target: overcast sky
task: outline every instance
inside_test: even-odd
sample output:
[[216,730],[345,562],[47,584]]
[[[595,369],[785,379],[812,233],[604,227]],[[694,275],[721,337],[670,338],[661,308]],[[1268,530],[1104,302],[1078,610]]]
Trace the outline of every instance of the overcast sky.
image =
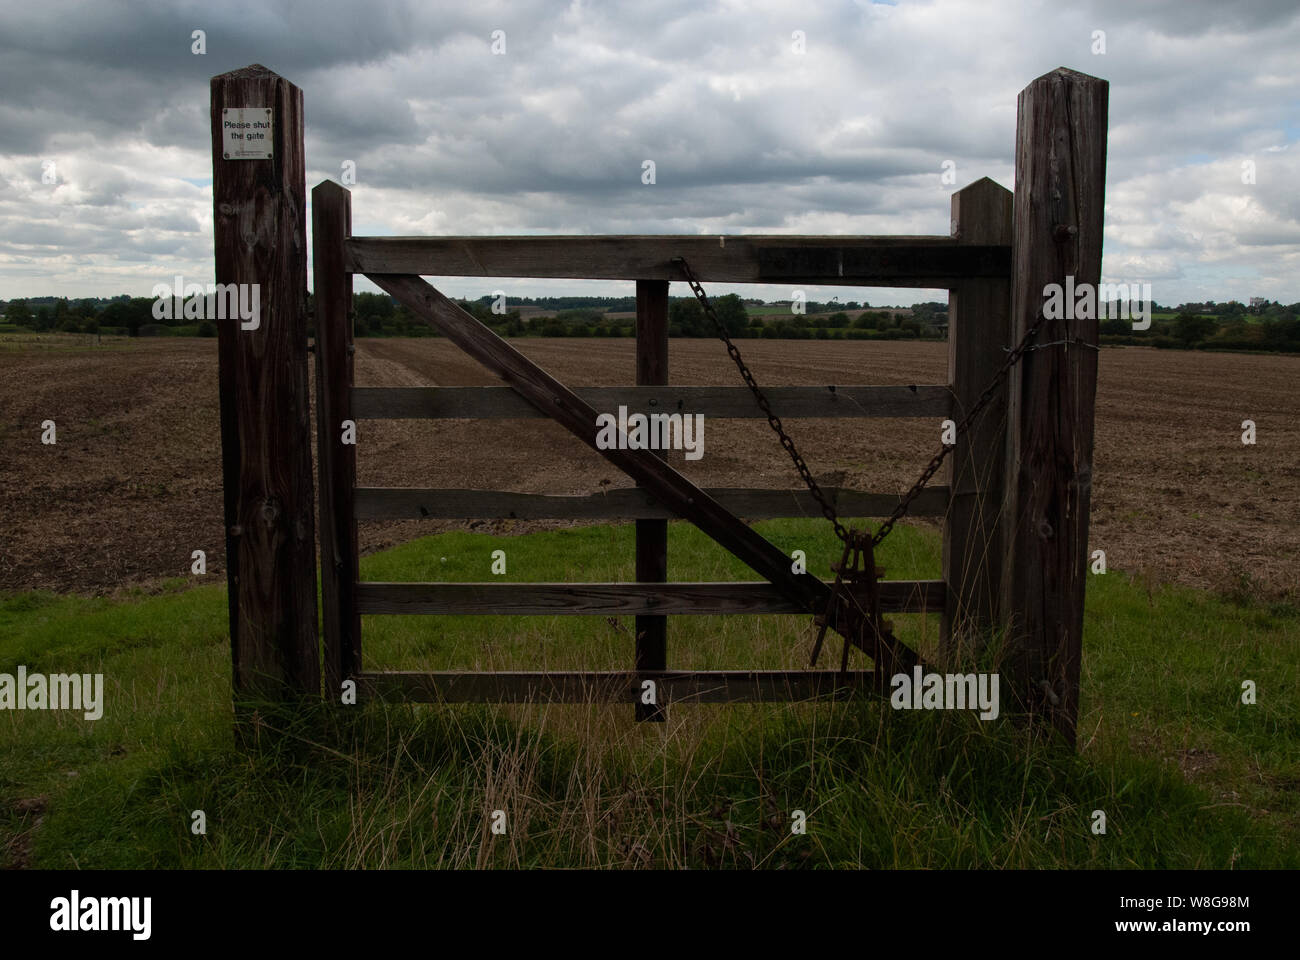
[[[305,91],[308,188],[355,161],[355,234],[681,233],[948,234],[950,193],[983,175],[1012,187],[1016,93],[1037,76],[1064,65],[1111,81],[1103,280],[1150,283],[1157,302],[1270,298],[1300,302],[1300,9],[1296,0],[1098,0],[1076,3],[957,0],[862,2],[489,2],[113,2],[0,0],[0,297],[148,295],[156,282],[213,280],[209,78],[257,62],[287,77]],[[499,287],[514,295],[631,293],[631,283],[468,280],[434,281],[452,296],[478,296]],[[902,304],[932,297],[922,291],[821,288],[816,295]],[[789,289],[712,286],[775,299],[789,296]],[[641,183],[644,160],[656,162],[656,184]],[[192,53],[194,30],[206,34],[206,54]],[[944,161],[955,163],[956,185],[943,183]],[[493,54],[493,31],[504,31],[505,53]],[[1255,183],[1242,183],[1247,161],[1254,162]]]

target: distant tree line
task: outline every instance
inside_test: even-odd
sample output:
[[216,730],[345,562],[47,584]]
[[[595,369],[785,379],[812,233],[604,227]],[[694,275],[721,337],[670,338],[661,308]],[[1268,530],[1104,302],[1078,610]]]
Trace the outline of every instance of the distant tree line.
[[216,337],[217,327],[210,321],[198,321],[178,316],[169,320],[154,319],[154,298],[123,296],[110,299],[90,298],[75,300],[54,297],[10,300],[4,307],[5,324],[15,329],[39,333],[58,332],[129,336],[156,336],[163,335]]
[[[1263,302],[1248,306],[1236,301],[1205,302],[1166,307],[1152,303],[1150,329],[1134,331],[1132,319],[1113,317],[1099,321],[1101,343],[1146,345],[1160,348],[1300,352],[1300,303]],[[732,338],[799,339],[896,339],[943,338],[948,306],[941,302],[914,303],[909,311],[868,308],[868,304],[807,301],[800,313],[788,302],[771,304],[731,294],[710,298],[718,317]],[[121,296],[110,298],[19,298],[0,304],[5,319],[0,329],[10,331],[96,333],[132,336],[216,336],[215,323],[184,318],[177,310],[175,319],[155,320],[153,298]],[[459,304],[500,335],[508,337],[634,337],[635,297],[551,297],[511,299],[500,313],[500,299],[488,296]],[[384,293],[354,294],[354,331],[358,337],[418,337],[438,335],[422,320]],[[694,297],[674,297],[669,302],[670,337],[714,337],[717,333]],[[526,318],[520,308],[530,308]]]
[[[765,312],[751,316],[748,308],[768,306],[730,294],[709,298],[716,315],[732,338],[805,339],[904,339],[939,335],[929,321],[946,310],[945,303],[917,304],[909,318],[887,310],[861,313],[852,319],[845,310],[861,311],[863,305],[855,301],[844,304],[809,301],[801,314],[783,303],[781,312]],[[635,298],[526,298],[511,300],[502,314],[493,311],[498,299],[486,296],[473,301],[458,301],[458,305],[503,337],[635,337],[634,317],[616,315],[635,312]],[[355,336],[423,337],[439,335],[395,300],[383,294],[359,293],[354,294]],[[715,337],[717,333],[695,297],[676,297],[669,301],[669,336],[690,338]],[[551,315],[536,314],[524,319],[519,307],[559,308]]]
[[1182,304],[1174,311],[1152,311],[1150,328],[1135,331],[1132,319],[1112,317],[1099,321],[1099,340],[1104,344],[1123,345],[1144,345],[1164,349],[1188,349],[1300,353],[1300,302],[1286,306],[1276,303],[1249,308],[1239,303]]

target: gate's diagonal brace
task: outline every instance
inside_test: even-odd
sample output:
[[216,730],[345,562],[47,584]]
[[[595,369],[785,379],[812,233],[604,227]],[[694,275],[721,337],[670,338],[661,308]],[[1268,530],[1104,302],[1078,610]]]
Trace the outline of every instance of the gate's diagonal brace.
[[[550,417],[639,483],[668,509],[691,522],[813,615],[825,612],[832,595],[830,588],[815,576],[793,574],[789,557],[649,450],[600,449],[596,444],[598,411],[418,276],[399,274],[366,274],[375,283],[500,378],[546,416]],[[886,683],[896,671],[909,670],[920,661],[915,652],[901,643],[876,648],[876,634],[852,605],[837,597],[828,619],[831,626],[875,659],[877,684]]]

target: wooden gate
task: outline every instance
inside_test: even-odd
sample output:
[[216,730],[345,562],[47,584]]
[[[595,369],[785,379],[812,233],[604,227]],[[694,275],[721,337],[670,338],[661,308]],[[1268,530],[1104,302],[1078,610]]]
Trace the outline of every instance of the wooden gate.
[[[985,178],[952,195],[952,231],[947,237],[646,236],[401,238],[352,236],[350,192],[327,180],[312,191],[325,688],[331,697],[350,679],[361,695],[432,701],[604,700],[637,703],[640,719],[663,719],[662,707],[640,704],[644,681],[654,681],[657,703],[810,699],[845,695],[919,662],[913,650],[874,651],[877,671],[669,671],[665,616],[698,614],[817,613],[825,609],[831,587],[816,576],[792,573],[790,558],[739,519],[819,514],[804,490],[700,490],[652,451],[597,450],[639,485],[605,495],[562,497],[490,491],[357,488],[355,446],[341,443],[343,421],[388,418],[551,418],[596,450],[596,410],[685,411],[721,418],[762,416],[746,387],[666,386],[668,283],[685,279],[674,259],[684,257],[702,282],[896,286],[949,289],[949,383],[926,386],[809,385],[766,390],[781,417],[925,417],[961,419],[1041,309],[1045,284],[1099,281],[1106,122],[1106,82],[1062,68],[1034,81],[1019,98],[1016,195]],[[935,486],[913,504],[912,514],[945,517],[943,580],[882,582],[881,604],[887,612],[942,614],[943,650],[1005,630],[1017,700],[1048,715],[1073,740],[1087,543],[1097,333],[1096,318],[1049,320],[1037,338],[1047,349],[1029,352],[952,454],[949,484]],[[421,517],[635,519],[638,583],[373,583],[359,580],[356,521]],[[637,385],[618,388],[567,388],[421,279],[421,275],[633,280],[637,296]],[[636,659],[622,672],[394,672],[362,669],[362,614],[504,614],[636,615]],[[353,386],[352,277],[363,274],[504,381],[501,387],[360,388]],[[765,583],[666,583],[666,524],[669,517],[686,518],[764,577]],[[247,431],[301,446],[289,430],[226,421],[227,365],[273,362],[248,333],[222,327],[223,446],[248,449]],[[883,516],[898,502],[895,495],[831,490],[843,516]],[[244,471],[227,522],[234,528],[258,500]],[[247,70],[213,80],[214,138],[229,84],[249,81]],[[214,202],[219,213],[237,179],[220,175],[232,163],[214,155]],[[222,240],[239,245],[217,216],[218,282],[222,282]],[[232,598],[232,635],[259,617],[239,612]],[[294,151],[277,125],[275,164]],[[291,86],[266,70],[268,89]]]

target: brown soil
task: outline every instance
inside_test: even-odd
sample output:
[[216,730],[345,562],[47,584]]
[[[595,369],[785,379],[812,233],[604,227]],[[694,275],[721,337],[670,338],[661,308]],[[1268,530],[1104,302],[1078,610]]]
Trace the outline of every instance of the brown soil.
[[[108,348],[33,348],[0,350],[0,588],[94,593],[188,574],[193,549],[207,550],[209,575],[224,569],[215,342],[198,340],[139,340]],[[1295,592],[1300,572],[1300,471],[1293,454],[1300,446],[1300,358],[1211,354],[1126,348],[1101,352],[1091,547],[1106,550],[1108,565],[1152,580],[1215,588],[1246,588],[1272,597]],[[362,421],[359,433],[359,485],[463,487],[576,494],[629,483],[627,479],[552,422],[504,421]],[[937,445],[937,425],[923,420],[799,420],[790,425],[815,474],[826,482],[866,490],[901,491],[910,485]],[[742,341],[760,384],[937,383],[946,380],[946,345],[914,342]],[[763,420],[706,423],[706,456],[692,463],[673,453],[673,464],[702,485],[796,487],[799,480]],[[364,340],[357,344],[358,385],[475,385],[496,381],[444,340]],[[614,385],[633,382],[632,340],[524,340],[517,347],[569,385]],[[670,346],[673,383],[740,383],[720,344],[686,339]],[[411,522],[362,525],[361,542],[366,552],[452,526],[516,532],[542,524]],[[1241,444],[1241,421],[1257,422],[1258,444]],[[41,444],[41,422],[57,421],[57,445]]]

